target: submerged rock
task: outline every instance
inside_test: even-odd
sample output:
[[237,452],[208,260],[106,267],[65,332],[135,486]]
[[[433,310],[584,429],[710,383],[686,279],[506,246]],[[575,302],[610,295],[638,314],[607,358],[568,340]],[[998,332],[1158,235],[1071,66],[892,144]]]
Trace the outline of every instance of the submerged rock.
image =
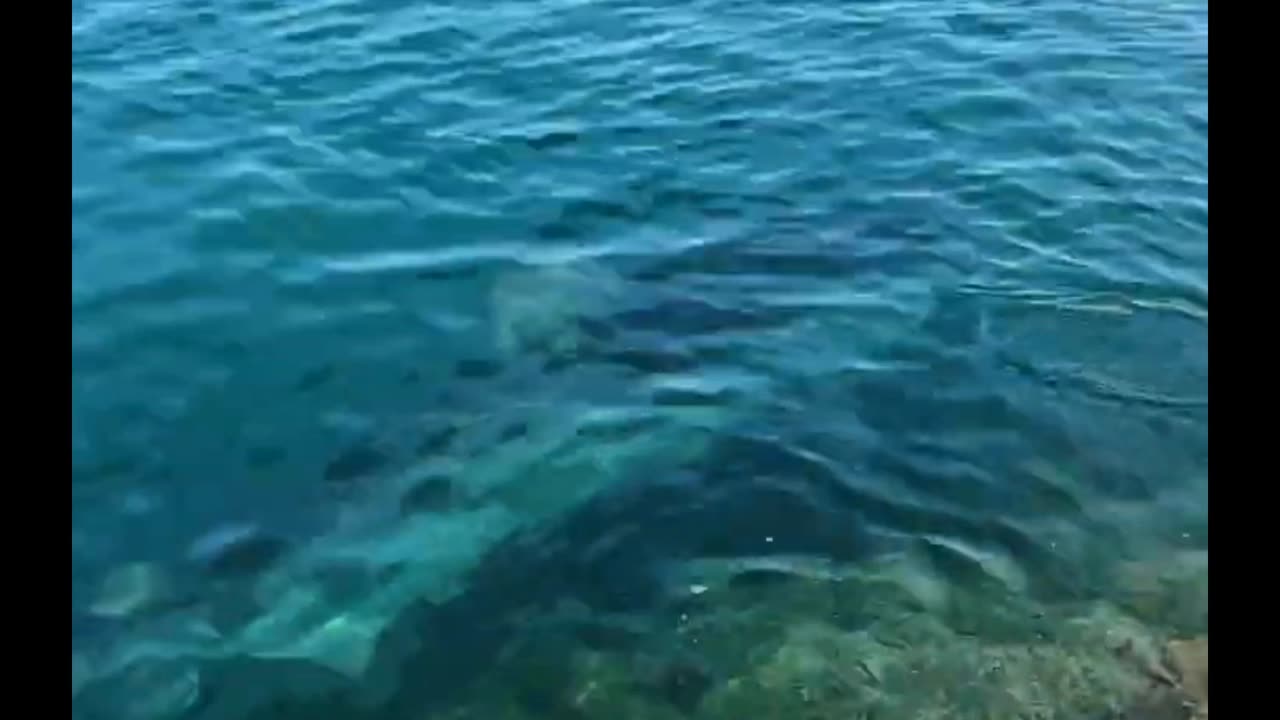
[[408,489],[400,498],[399,508],[401,515],[407,515],[419,513],[437,513],[449,510],[453,503],[454,489],[452,480],[448,477],[441,475],[432,475],[418,482]]
[[301,637],[293,644],[280,650],[277,657],[305,659],[325,668],[336,671],[353,680],[358,680],[364,676],[374,658],[380,632],[385,628],[385,620],[376,617],[370,618],[344,614],[333,618]]
[[794,616],[779,644],[746,651],[752,660],[727,680],[709,691],[698,715],[708,717],[751,717],[760,719],[876,717],[881,718],[945,718],[981,720],[1021,720],[1025,718],[1121,718],[1146,692],[1152,681],[1137,665],[1115,653],[1106,640],[1141,631],[1111,612],[1095,610],[1075,620],[1077,627],[1058,641],[1000,642],[977,636],[959,634],[934,615],[906,609],[882,616],[865,629],[847,633],[828,623]]
[[204,604],[204,618],[212,629],[224,636],[232,634],[257,619],[265,610],[252,593],[242,588],[234,588],[223,588],[215,592]]
[[138,562],[115,568],[105,577],[97,595],[89,607],[89,612],[96,616],[110,618],[124,618],[156,610],[173,602],[176,596],[173,586],[164,572],[154,563]]
[[676,660],[665,665],[658,675],[656,689],[668,703],[687,714],[694,713],[713,684],[712,675],[700,664],[686,660]]
[[512,650],[512,654],[505,664],[505,678],[512,688],[517,702],[524,710],[534,717],[547,717],[574,716],[574,710],[572,690],[573,674],[571,659],[573,647],[560,637],[548,635],[527,638]]
[[202,691],[196,704],[180,716],[185,720],[310,720],[317,718],[342,718],[352,720],[372,720],[376,717],[354,701],[355,689],[348,679],[337,673],[310,662],[292,659],[270,659],[237,655],[205,663],[200,676]]
[[1169,627],[1181,635],[1195,635],[1206,631],[1208,622],[1208,551],[1156,552],[1154,557],[1118,563],[1111,579],[1117,589],[1120,602],[1131,612],[1145,621],[1157,625]]
[[1173,640],[1166,645],[1166,660],[1180,682],[1181,689],[1196,706],[1200,713],[1207,717],[1208,713],[1208,637],[1204,636],[1186,640]]
[[188,552],[188,559],[200,566],[208,573],[217,576],[256,574],[270,567],[286,553],[290,546],[287,540],[267,533],[255,525],[231,525],[219,528],[200,537],[193,543]]
[[729,581],[729,588],[734,589],[742,589],[774,585],[787,582],[797,577],[781,569],[765,568],[753,568],[744,570],[732,576]]
[[1182,695],[1169,687],[1158,687],[1145,695],[1122,712],[1109,716],[1109,720],[1189,720],[1193,717]]
[[110,676],[88,683],[73,703],[83,718],[111,718],[115,720],[168,720],[182,717],[198,705],[202,698],[202,676],[195,663],[176,659],[146,659],[135,662]]
[[611,305],[619,295],[623,281],[615,274],[601,266],[585,262],[522,268],[500,277],[492,291],[491,308],[495,334],[494,341],[499,351],[510,356],[518,356],[531,351],[541,351],[553,356],[572,355],[588,339],[578,322],[582,310],[598,311]]
[[644,636],[640,629],[631,627],[618,623],[603,621],[584,620],[573,624],[574,637],[584,646],[593,650],[622,651],[630,650],[637,646]]
[[433,428],[427,431],[417,445],[415,451],[418,456],[432,456],[440,454],[446,451],[460,431],[459,427],[455,425],[446,425]]
[[374,447],[364,444],[357,444],[345,450],[327,465],[324,475],[325,482],[330,485],[341,486],[375,473],[391,460],[387,455]]
[[501,373],[501,365],[494,361],[486,359],[470,358],[458,361],[455,365],[454,370],[455,376],[465,379],[489,379]]

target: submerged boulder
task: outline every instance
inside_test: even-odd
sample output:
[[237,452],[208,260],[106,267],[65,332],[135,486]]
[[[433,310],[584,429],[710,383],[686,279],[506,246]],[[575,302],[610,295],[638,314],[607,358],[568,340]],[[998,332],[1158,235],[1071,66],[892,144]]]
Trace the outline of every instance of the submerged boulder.
[[152,563],[138,562],[117,567],[106,575],[95,598],[88,609],[91,614],[107,618],[127,618],[158,609],[173,602],[176,596],[172,583],[160,567]]
[[584,333],[578,318],[608,307],[619,295],[623,281],[618,275],[600,266],[584,262],[571,264],[528,267],[513,271],[499,278],[492,291],[491,304],[495,346],[507,356],[518,356],[530,351],[541,351],[553,356],[573,355],[588,338]]
[[187,557],[212,576],[223,576],[252,575],[267,569],[283,556],[289,549],[288,541],[251,524],[222,526],[198,538],[190,547]]
[[401,495],[399,505],[401,515],[410,515],[420,513],[440,513],[451,509],[454,501],[455,491],[452,480],[448,476],[432,474],[414,484]]
[[1179,681],[1182,692],[1186,695],[1187,699],[1195,704],[1197,715],[1208,716],[1208,640],[1207,636],[1183,640],[1173,640],[1166,645],[1166,661]]
[[134,662],[118,671],[86,683],[79,695],[73,697],[73,709],[78,717],[88,720],[106,719],[119,720],[168,720],[182,717],[198,706],[202,699],[202,676],[196,662],[178,659],[145,658]]

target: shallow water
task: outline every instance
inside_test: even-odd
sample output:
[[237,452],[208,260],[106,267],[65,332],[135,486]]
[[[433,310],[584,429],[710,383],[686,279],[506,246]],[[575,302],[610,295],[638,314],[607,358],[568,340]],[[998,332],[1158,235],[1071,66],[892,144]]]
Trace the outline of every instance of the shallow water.
[[[118,0],[72,3],[73,715],[110,718],[410,717],[740,717],[748,706],[760,717],[879,717],[1075,715],[1126,706],[1163,641],[1207,634],[1208,16],[1207,2],[804,3],[575,1],[456,3]],[[920,672],[938,692],[911,692]]]

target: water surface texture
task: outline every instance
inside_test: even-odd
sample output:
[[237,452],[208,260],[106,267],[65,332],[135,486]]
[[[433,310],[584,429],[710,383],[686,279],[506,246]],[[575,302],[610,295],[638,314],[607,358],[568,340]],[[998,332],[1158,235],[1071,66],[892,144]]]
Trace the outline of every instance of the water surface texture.
[[1208,4],[1202,0],[891,2],[576,0],[405,3],[394,0],[74,0],[72,12],[72,715],[87,720],[683,718],[1180,717],[1207,710],[1208,444]]

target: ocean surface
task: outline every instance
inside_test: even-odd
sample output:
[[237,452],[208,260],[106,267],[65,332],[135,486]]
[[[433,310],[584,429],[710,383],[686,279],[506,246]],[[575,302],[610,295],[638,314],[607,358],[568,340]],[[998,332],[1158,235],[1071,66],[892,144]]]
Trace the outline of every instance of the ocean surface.
[[[763,1],[547,0],[418,3],[393,0],[72,0],[72,712],[80,720],[797,718],[1173,718],[1207,702],[1208,452],[1208,4],[1206,0]],[[1185,650],[1204,644],[1203,699]],[[1183,705],[1150,689],[1161,674]]]

